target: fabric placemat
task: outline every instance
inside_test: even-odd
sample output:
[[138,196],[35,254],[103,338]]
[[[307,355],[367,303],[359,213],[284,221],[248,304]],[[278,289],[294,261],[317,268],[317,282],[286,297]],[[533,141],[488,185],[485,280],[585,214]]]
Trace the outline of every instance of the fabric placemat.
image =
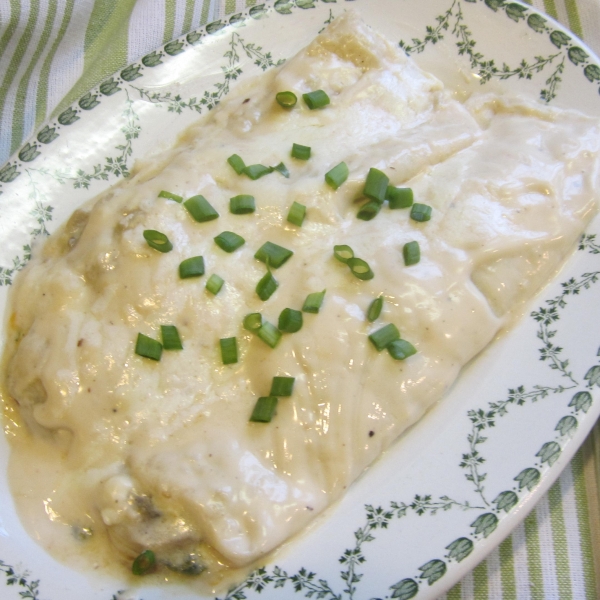
[[[256,4],[256,0],[0,0],[0,167],[46,119],[64,109],[105,78],[170,40],[208,23]],[[520,526],[485,560],[443,597],[449,599],[499,600],[600,599],[600,424],[597,424],[585,443],[557,481]],[[555,18],[577,35],[596,53],[600,55],[600,0],[534,0],[527,3]],[[510,0],[484,0],[488,3],[505,4]]]

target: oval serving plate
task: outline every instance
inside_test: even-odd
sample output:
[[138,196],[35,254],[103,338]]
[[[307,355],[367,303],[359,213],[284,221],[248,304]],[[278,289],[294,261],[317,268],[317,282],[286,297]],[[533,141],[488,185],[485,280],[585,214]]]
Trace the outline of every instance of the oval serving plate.
[[[458,581],[508,535],[552,484],[588,434],[600,413],[597,388],[600,384],[600,336],[591,324],[599,320],[600,224],[597,218],[560,274],[524,312],[523,320],[466,368],[448,396],[409,431],[353,485],[346,496],[305,532],[237,585],[216,595],[222,599],[305,597],[333,599],[371,598],[434,599]],[[600,117],[600,64],[587,47],[559,25],[524,4],[488,0],[279,0],[262,4],[174,40],[107,79],[43,127],[0,171],[0,236],[0,308],[4,309],[10,284],[17,271],[27,262],[33,241],[49,233],[78,206],[129,173],[135,160],[167,148],[181,131],[225,97],[230,87],[277,65],[306,45],[328,22],[350,7],[460,95],[479,89],[506,90]],[[0,441],[2,484],[0,491],[0,570],[5,576],[2,597],[53,600],[124,600],[129,597],[156,600],[167,595],[190,600],[199,594],[184,586],[150,586],[142,579],[138,588],[104,574],[79,573],[55,561],[27,534],[18,519],[6,479],[9,445],[4,436]]]

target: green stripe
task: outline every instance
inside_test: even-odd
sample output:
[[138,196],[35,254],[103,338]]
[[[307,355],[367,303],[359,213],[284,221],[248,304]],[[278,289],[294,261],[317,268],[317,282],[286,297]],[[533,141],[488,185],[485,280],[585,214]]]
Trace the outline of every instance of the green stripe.
[[13,35],[17,29],[17,25],[19,22],[21,14],[21,4],[19,0],[10,0],[10,16],[8,24],[0,40],[0,57],[3,57],[5,51]]
[[488,597],[488,584],[487,561],[484,560],[477,565],[473,571],[474,587],[474,597],[478,600],[486,600]]
[[552,17],[556,19],[558,19],[558,15],[556,7],[555,0],[544,0],[544,5],[546,13],[550,15]]
[[236,9],[236,0],[226,0],[225,3],[225,14],[228,15],[233,13]]
[[[11,85],[17,74],[20,62],[25,54],[34,31],[39,11],[39,4],[36,2],[31,2],[31,9],[25,29],[18,43],[10,62],[4,78],[0,87],[0,107],[5,108],[6,95]],[[11,145],[11,154],[13,149]]]
[[126,65],[128,60],[127,48],[129,19],[136,0],[96,0],[89,21],[84,40],[84,66],[82,76],[68,93],[54,112],[59,113],[107,77]]
[[446,600],[461,600],[462,596],[461,589],[461,583],[459,582],[448,591],[446,595]]
[[560,488],[560,483],[556,482],[550,489],[548,495],[550,510],[550,517],[552,528],[553,546],[557,564],[557,575],[559,594],[560,600],[570,600],[572,596],[571,578],[569,556],[567,542],[567,537],[563,511],[562,496]]
[[565,6],[567,11],[570,29],[579,37],[583,37],[583,32],[579,15],[577,7],[576,0],[565,0]]
[[246,7],[251,7],[255,5],[256,4],[256,0],[246,0]]
[[165,0],[165,23],[163,39],[163,44],[164,44],[172,40],[174,36],[175,21],[176,7],[176,0]]
[[510,537],[502,542],[499,547],[500,564],[501,570],[502,593],[505,600],[514,600],[517,596],[517,590],[514,566],[514,559],[512,542],[512,538]]
[[186,4],[184,17],[183,24],[183,32],[188,33],[192,28],[193,16],[195,3],[194,0],[187,0]]
[[207,23],[211,0],[203,0],[203,4],[202,8],[201,15],[200,25],[203,25]]
[[524,524],[527,552],[527,560],[528,566],[531,596],[532,600],[544,600],[544,591],[538,530],[536,511],[535,508],[525,520]]
[[596,585],[594,567],[591,555],[592,542],[589,524],[589,510],[586,492],[583,465],[582,450],[580,449],[575,455],[571,462],[571,466],[573,474],[577,513],[577,517],[581,542],[581,549],[583,557],[583,570],[586,589],[586,598],[592,600],[596,598]]
[[31,75],[46,45],[50,38],[54,21],[56,17],[57,9],[57,0],[50,0],[42,34],[41,36],[37,36],[39,41],[33,55],[30,60],[26,70],[20,79],[16,94],[13,115],[11,147],[11,154],[16,150],[23,141],[24,133],[25,107]]
[[38,127],[45,118],[47,109],[48,84],[51,65],[57,50],[64,36],[70,21],[72,14],[75,0],[67,0],[60,29],[46,58],[42,67],[38,84],[36,104],[36,127]]

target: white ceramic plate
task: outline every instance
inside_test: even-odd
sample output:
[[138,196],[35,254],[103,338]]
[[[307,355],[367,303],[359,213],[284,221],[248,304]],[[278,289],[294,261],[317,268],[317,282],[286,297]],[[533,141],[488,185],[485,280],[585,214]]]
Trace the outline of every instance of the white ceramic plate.
[[[585,437],[600,413],[597,390],[600,385],[600,336],[595,325],[600,317],[600,237],[597,219],[558,278],[528,307],[520,324],[469,365],[447,398],[407,433],[349,491],[345,498],[305,533],[221,599],[304,597],[331,599],[374,598],[436,598],[469,571],[523,519],[538,497],[548,489]],[[127,174],[135,158],[159,151],[173,141],[178,132],[207,111],[236,83],[284,60],[309,42],[334,17],[350,7],[460,94],[475,88],[506,89],[600,117],[600,66],[588,48],[558,25],[525,5],[494,0],[277,0],[231,17],[229,26],[219,21],[170,43],[108,79],[42,128],[0,172],[0,287],[2,309],[13,275],[27,260],[32,239],[53,230],[75,207]],[[198,598],[190,589],[141,587],[120,593],[128,584],[101,574],[79,574],[51,559],[25,532],[17,517],[5,478],[9,449],[6,439],[0,439],[0,569],[5,575],[2,598],[114,600],[118,598]]]

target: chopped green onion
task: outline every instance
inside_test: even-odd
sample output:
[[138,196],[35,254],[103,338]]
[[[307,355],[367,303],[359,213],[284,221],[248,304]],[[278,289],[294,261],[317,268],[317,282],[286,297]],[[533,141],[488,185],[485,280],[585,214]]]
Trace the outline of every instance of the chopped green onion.
[[347,245],[334,245],[334,257],[342,263],[347,264],[350,259],[354,258],[354,253],[351,247]]
[[250,195],[237,195],[237,196],[230,198],[230,213],[238,215],[253,213],[255,210],[255,198]]
[[387,347],[388,352],[394,359],[399,360],[403,360],[417,353],[416,349],[411,343],[407,341],[402,339],[398,339],[391,342]]
[[256,292],[259,297],[264,301],[268,300],[278,287],[278,283],[269,269],[266,274],[261,278],[256,287]]
[[353,274],[359,279],[364,280],[369,280],[374,277],[374,273],[370,268],[367,262],[359,258],[351,258],[346,263],[350,269]]
[[186,259],[180,263],[179,268],[179,275],[182,279],[195,277],[204,275],[205,269],[204,260],[202,256],[197,256]]
[[272,172],[273,168],[269,167],[259,164],[253,164],[255,165],[250,165],[244,168],[243,173],[253,180],[256,180]]
[[416,221],[420,222],[429,221],[431,217],[432,210],[431,206],[419,203],[413,203],[410,214],[410,218]]
[[363,192],[366,197],[379,203],[383,203],[385,199],[387,188],[389,183],[389,179],[385,173],[375,168],[370,168],[369,172],[367,176]]
[[225,231],[220,234],[214,238],[215,243],[223,250],[226,252],[231,253],[241,247],[245,242],[244,238],[233,232]]
[[311,147],[306,146],[294,143],[293,144],[291,154],[292,157],[297,159],[306,161],[310,159],[311,153]]
[[271,242],[266,241],[259,249],[253,257],[267,264],[271,267],[278,268],[284,264],[293,254],[292,251]]
[[213,273],[208,280],[205,287],[208,291],[214,295],[217,295],[221,289],[225,281],[219,276]]
[[228,338],[223,338],[219,340],[222,361],[224,365],[233,364],[238,363],[237,342],[236,337],[230,337]]
[[162,190],[158,195],[158,197],[160,197],[173,200],[179,203],[183,202],[183,197],[172,193],[167,191]]
[[372,322],[379,318],[382,311],[383,305],[383,295],[380,295],[379,297],[373,300],[369,306],[367,313],[367,319]]
[[290,177],[290,173],[289,171],[283,162],[280,162],[279,164],[273,167],[272,166],[272,170],[276,171],[283,175],[286,179]]
[[245,163],[241,157],[236,154],[234,154],[228,158],[227,161],[230,165],[236,172],[239,175],[241,175],[246,167]]
[[256,332],[258,337],[264,342],[272,348],[275,348],[279,342],[283,334],[272,324],[266,321],[264,321],[260,328]]
[[279,397],[288,397],[292,395],[295,377],[277,376],[273,377],[271,390],[269,395]]
[[315,314],[319,313],[319,311],[322,305],[326,291],[325,289],[321,292],[317,292],[309,294],[306,299],[303,305],[302,310],[304,312]]
[[400,188],[388,185],[386,193],[386,198],[389,202],[389,209],[397,209],[410,207],[413,203],[413,192],[411,188]]
[[257,332],[262,325],[262,315],[259,313],[250,313],[244,318],[243,323],[243,327],[247,330],[253,332]]
[[276,409],[278,398],[273,396],[267,397],[259,397],[256,403],[250,418],[250,422],[258,422],[267,423],[271,421],[275,413],[276,415]]
[[400,339],[400,334],[397,328],[394,324],[388,324],[369,335],[369,339],[378,351],[381,351],[394,341]]
[[176,326],[172,325],[161,325],[161,332],[162,342],[164,350],[182,350],[183,346]]
[[302,226],[305,217],[306,211],[306,206],[294,201],[288,213],[287,217],[287,221],[299,227]]
[[292,92],[288,91],[284,91],[276,94],[276,100],[279,105],[284,108],[291,108],[296,105],[297,101],[297,96]]
[[147,242],[150,247],[163,253],[170,252],[173,248],[172,244],[166,235],[158,231],[154,230],[144,230],[143,236]]
[[325,174],[325,180],[327,184],[335,190],[337,190],[347,179],[349,175],[349,171],[348,167],[345,162],[341,162]]
[[280,314],[278,322],[278,329],[283,332],[288,333],[294,333],[300,330],[303,325],[303,317],[301,312],[290,308],[285,308]]
[[311,92],[304,94],[302,96],[306,104],[310,110],[313,110],[324,107],[330,103],[330,99],[326,93],[322,90],[316,90]]
[[419,245],[417,241],[413,241],[406,243],[403,247],[403,254],[405,265],[408,266],[416,264],[420,261],[420,249]]
[[190,214],[197,222],[206,222],[218,218],[219,214],[202,195],[197,195],[190,198],[183,203]]
[[163,347],[161,343],[139,332],[136,342],[135,353],[141,356],[157,361],[161,358]]
[[132,566],[132,574],[141,576],[145,575],[155,570],[156,564],[156,560],[154,552],[150,550],[145,550],[133,561]]
[[370,200],[360,208],[357,214],[357,218],[365,221],[369,221],[373,219],[380,212],[382,204],[378,201],[374,200]]

